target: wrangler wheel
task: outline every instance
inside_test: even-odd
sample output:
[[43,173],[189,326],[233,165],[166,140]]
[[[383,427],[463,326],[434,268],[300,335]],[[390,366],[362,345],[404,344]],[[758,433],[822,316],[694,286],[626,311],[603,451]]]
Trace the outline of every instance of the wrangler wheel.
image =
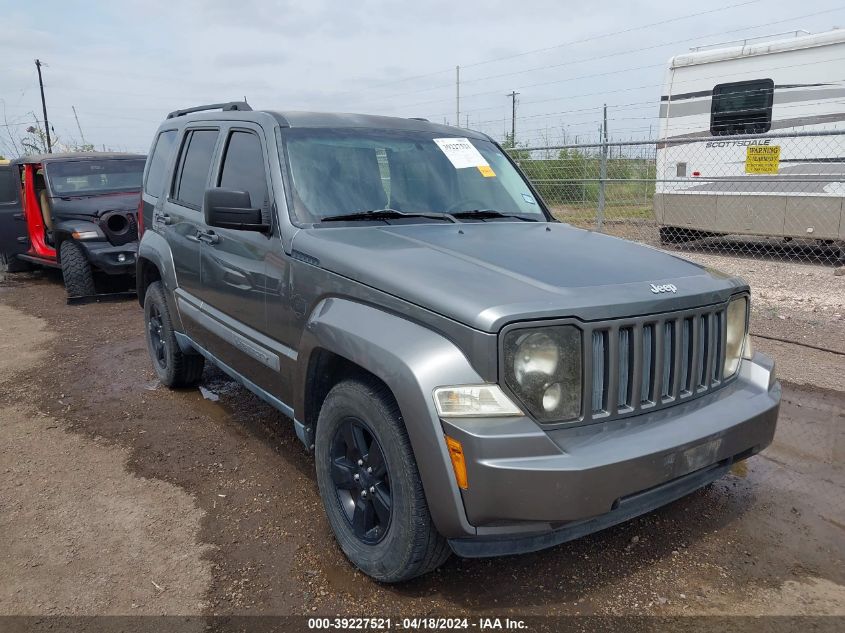
[[90,264],[81,247],[72,240],[62,242],[59,251],[59,256],[64,283],[68,296],[72,298],[90,296],[96,294],[93,272]]
[[401,414],[391,392],[381,382],[369,377],[342,381],[330,390],[320,411],[315,438],[315,461],[319,490],[330,525],[341,549],[354,565],[375,579],[384,582],[400,582],[432,571],[443,563],[451,553],[447,542],[437,531],[431,518],[414,456]]

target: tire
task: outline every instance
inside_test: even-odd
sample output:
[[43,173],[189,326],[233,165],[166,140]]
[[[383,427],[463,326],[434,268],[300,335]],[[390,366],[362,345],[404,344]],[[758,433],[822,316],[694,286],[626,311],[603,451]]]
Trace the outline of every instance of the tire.
[[[414,456],[398,406],[389,390],[380,382],[371,378],[345,380],[331,389],[320,410],[315,439],[315,463],[320,493],[328,519],[341,550],[356,567],[378,581],[389,583],[401,582],[434,570],[449,558],[451,551],[446,540],[437,531],[431,518]],[[366,447],[366,454],[355,449],[355,441],[349,438],[358,438],[357,445]]]
[[14,254],[9,254],[0,252],[0,273],[9,273],[24,272],[31,269],[30,263],[19,260]]
[[664,245],[679,244],[688,241],[689,239],[687,230],[679,227],[664,226],[659,228],[660,239],[660,243]]
[[84,297],[96,294],[92,268],[81,247],[72,240],[67,240],[61,243],[59,253],[62,273],[66,290],[69,297]]
[[203,371],[205,359],[202,355],[184,353],[178,345],[161,282],[156,280],[147,288],[144,303],[145,338],[154,370],[160,381],[168,387],[184,387],[195,386],[199,381]]

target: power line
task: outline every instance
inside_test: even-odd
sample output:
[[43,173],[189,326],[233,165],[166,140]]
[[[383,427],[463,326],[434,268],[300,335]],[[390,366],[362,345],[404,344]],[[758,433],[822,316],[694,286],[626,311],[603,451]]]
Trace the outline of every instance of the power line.
[[[526,103],[538,103],[581,98],[586,97],[620,93],[657,87],[663,87],[663,83],[658,84],[649,84],[612,90],[601,91],[592,93],[585,93],[528,102]],[[693,82],[697,83],[703,80],[710,79],[722,79],[728,77],[745,75],[745,71],[731,73],[722,73],[705,77],[700,77],[693,79],[674,81],[673,85]],[[782,69],[816,65],[816,61],[797,64],[771,67],[767,70],[777,70]],[[845,60],[845,57],[831,58],[827,61],[836,61]],[[531,116],[537,117],[546,115],[539,114]]]
[[[611,58],[665,47],[677,44],[686,44],[697,41],[751,30],[755,30],[794,21],[845,10],[841,7],[795,16],[750,27],[745,27],[712,33],[706,35],[663,42],[647,46],[623,50],[599,56],[591,56],[559,63],[540,66],[534,68],[488,76],[479,79],[486,80],[524,74],[541,70],[545,70]],[[391,106],[395,109],[412,107],[445,101],[450,98],[444,98]],[[581,77],[562,80],[555,80],[527,85],[518,86],[522,89],[547,85],[583,78],[589,78],[590,74]],[[478,96],[484,96],[498,93],[498,89],[461,95],[465,99]],[[381,100],[426,91],[418,90],[404,93],[399,93],[377,98]],[[465,84],[476,80],[464,80]]]
[[[577,40],[573,40],[547,47],[525,51],[505,56],[478,61],[467,64],[461,64],[464,69],[522,57],[533,54],[545,52],[577,44],[593,41],[650,28],[701,16],[759,3],[762,0],[748,0],[743,2],[715,8],[700,12],[680,16],[617,31],[605,33]],[[444,69],[381,83],[368,87],[372,89],[419,79],[426,78],[451,72],[451,69]],[[336,93],[333,96],[340,96],[358,91],[353,89]]]

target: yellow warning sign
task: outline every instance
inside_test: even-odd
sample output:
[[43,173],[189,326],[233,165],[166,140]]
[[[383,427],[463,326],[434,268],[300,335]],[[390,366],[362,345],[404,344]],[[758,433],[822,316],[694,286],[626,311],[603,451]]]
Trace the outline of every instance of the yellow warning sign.
[[779,168],[780,146],[761,146],[748,146],[745,167],[745,172],[749,174],[777,174]]
[[476,167],[484,177],[495,177],[495,173],[489,165],[480,165]]

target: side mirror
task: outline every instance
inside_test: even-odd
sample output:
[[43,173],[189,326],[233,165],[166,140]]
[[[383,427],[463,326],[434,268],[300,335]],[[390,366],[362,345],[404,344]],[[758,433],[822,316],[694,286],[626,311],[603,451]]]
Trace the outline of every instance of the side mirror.
[[241,230],[266,231],[270,228],[268,224],[263,223],[261,209],[252,207],[249,192],[220,188],[210,188],[205,191],[203,209],[205,222],[208,226]]

